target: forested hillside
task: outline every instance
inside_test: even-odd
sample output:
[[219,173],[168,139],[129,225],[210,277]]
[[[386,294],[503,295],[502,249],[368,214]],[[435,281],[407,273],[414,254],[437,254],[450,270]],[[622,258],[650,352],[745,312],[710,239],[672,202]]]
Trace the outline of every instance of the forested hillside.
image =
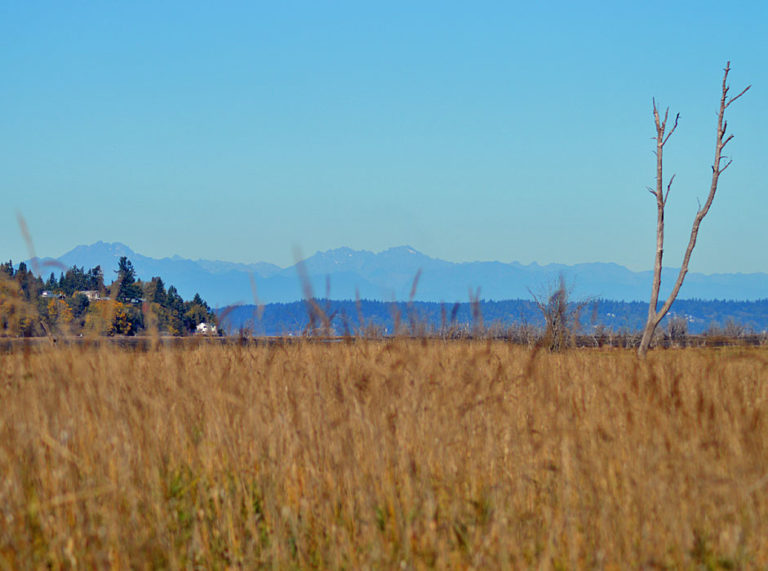
[[0,265],[0,335],[31,337],[57,332],[68,334],[134,335],[148,329],[171,335],[186,335],[194,332],[201,323],[216,325],[216,315],[198,293],[189,302],[183,299],[174,286],[167,287],[160,276],[147,281],[137,280],[133,266],[126,256],[119,259],[114,280],[107,286],[101,266],[88,269],[75,266],[60,272],[58,278],[53,271],[45,281],[39,277],[23,262],[15,268],[12,261]]

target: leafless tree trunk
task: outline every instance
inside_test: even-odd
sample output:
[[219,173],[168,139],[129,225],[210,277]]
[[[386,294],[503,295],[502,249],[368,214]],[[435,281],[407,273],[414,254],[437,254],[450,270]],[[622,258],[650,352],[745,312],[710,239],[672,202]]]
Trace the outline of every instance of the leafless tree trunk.
[[638,351],[638,357],[645,357],[657,326],[667,313],[677,296],[687,273],[690,259],[695,246],[700,225],[710,208],[716,193],[720,175],[731,165],[731,159],[721,168],[722,151],[734,135],[725,136],[728,122],[724,119],[725,110],[752,86],[747,87],[737,95],[729,99],[727,80],[731,62],[727,62],[722,83],[722,90],[717,123],[717,132],[714,162],[712,166],[712,180],[707,200],[699,209],[694,219],[688,244],[678,276],[671,292],[661,308],[657,310],[661,279],[664,237],[664,211],[674,177],[671,177],[665,190],[663,176],[663,149],[678,125],[679,113],[675,118],[671,128],[667,133],[668,107],[662,121],[654,99],[653,104],[653,113],[656,130],[656,189],[648,188],[649,192],[655,197],[657,205],[657,225],[656,250],[653,282],[647,320]]

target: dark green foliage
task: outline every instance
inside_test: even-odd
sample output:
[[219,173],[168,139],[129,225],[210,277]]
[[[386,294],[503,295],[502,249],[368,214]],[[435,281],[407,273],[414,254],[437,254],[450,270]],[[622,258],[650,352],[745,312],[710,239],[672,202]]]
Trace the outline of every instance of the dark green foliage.
[[159,277],[154,277],[145,285],[144,296],[147,301],[151,303],[156,303],[162,306],[166,305],[167,296],[163,280]]
[[36,297],[42,289],[42,280],[35,276],[33,272],[29,270],[24,262],[21,262],[14,276],[13,276],[19,285],[26,299],[28,299]]
[[[137,280],[135,270],[128,257],[122,257],[119,262],[115,280],[109,287],[105,286],[101,267],[97,266],[87,271],[82,267],[74,266],[59,274],[51,273],[46,281],[35,275],[22,261],[16,269],[12,261],[0,264],[0,272],[17,283],[23,300],[31,305],[39,318],[25,322],[23,331],[16,331],[18,335],[29,336],[46,335],[45,327],[51,325],[47,306],[51,299],[63,300],[72,312],[71,334],[82,331],[86,322],[86,316],[94,304],[105,303],[104,299],[108,297],[123,304],[126,312],[131,334],[141,333],[145,327],[145,311],[155,312],[158,332],[182,335],[194,333],[198,323],[218,324],[215,313],[200,295],[196,294],[192,301],[185,301],[173,285],[167,289],[162,279],[158,276],[145,283]],[[87,294],[92,296],[93,301],[89,301]],[[40,294],[50,292],[44,296]]]
[[74,266],[60,274],[60,278],[57,282],[52,272],[45,286],[46,290],[63,294],[66,296],[74,296],[76,292],[89,291],[94,291],[103,293],[105,289],[100,265],[87,271],[81,267]]
[[125,303],[134,303],[140,300],[143,294],[141,287],[136,284],[135,271],[132,264],[126,256],[120,257],[117,273],[117,278],[114,285],[117,284],[117,290],[114,294],[114,297],[117,301]]
[[182,321],[185,331],[193,332],[199,323],[215,323],[215,315],[207,303],[203,300],[199,294],[195,294],[193,301],[184,303],[184,313]]
[[74,318],[80,318],[85,312],[89,306],[89,300],[83,293],[78,293],[72,296],[66,300],[68,304],[72,310]]

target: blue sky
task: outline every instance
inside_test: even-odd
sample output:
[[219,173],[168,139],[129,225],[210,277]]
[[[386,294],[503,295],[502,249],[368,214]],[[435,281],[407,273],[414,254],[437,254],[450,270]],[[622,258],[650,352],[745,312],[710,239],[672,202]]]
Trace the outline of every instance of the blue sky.
[[673,2],[614,3],[592,2],[365,3],[357,2],[0,2],[0,256],[17,260],[29,257],[15,218],[18,211],[26,218],[38,255],[58,256],[79,244],[120,240],[144,255],[292,263],[295,247],[307,254],[341,246],[378,251],[401,243],[451,261],[487,260],[566,263],[612,261],[636,269],[651,269],[655,236],[655,203],[645,187],[654,183],[651,98],[681,114],[680,125],[666,149],[666,172],[677,174],[667,213],[666,264],[679,265],[698,199],[704,199],[709,185],[722,67],[731,59],[733,91],[752,83],[752,90],[729,110],[731,168],[723,175],[714,207],[703,225],[690,270],[705,272],[768,272],[765,220],[768,209],[768,171],[764,168],[768,146],[768,2]]

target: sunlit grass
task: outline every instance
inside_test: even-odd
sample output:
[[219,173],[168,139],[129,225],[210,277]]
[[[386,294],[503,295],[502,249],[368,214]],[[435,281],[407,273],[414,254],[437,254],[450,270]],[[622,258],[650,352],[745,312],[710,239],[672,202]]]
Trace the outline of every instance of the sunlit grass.
[[344,343],[299,343],[266,347],[211,346],[134,353],[114,348],[67,347],[14,352],[0,357],[0,568],[229,568],[549,568],[767,568],[768,554],[768,351],[762,348],[655,351],[644,364],[629,350],[573,350],[557,355],[502,343],[388,340]]

